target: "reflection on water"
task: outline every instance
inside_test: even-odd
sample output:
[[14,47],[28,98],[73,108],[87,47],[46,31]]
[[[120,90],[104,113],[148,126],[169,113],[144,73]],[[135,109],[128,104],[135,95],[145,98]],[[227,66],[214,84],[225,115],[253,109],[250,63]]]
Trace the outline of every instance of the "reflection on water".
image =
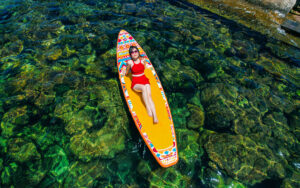
[[[0,160],[1,186],[37,186],[42,187],[63,185],[69,187],[139,186],[206,187],[228,186],[232,187],[281,185],[295,187],[299,186],[299,119],[300,77],[299,68],[300,50],[250,30],[229,20],[223,19],[207,11],[197,11],[170,1],[151,3],[143,1],[61,1],[7,0],[0,3],[0,59],[1,78],[0,85],[0,115],[1,119]],[[116,65],[116,43],[118,32],[124,28],[136,39],[146,52],[159,76],[165,90],[172,114],[176,131],[180,160],[177,165],[166,169],[160,167],[148,150],[135,127],[121,93]]]

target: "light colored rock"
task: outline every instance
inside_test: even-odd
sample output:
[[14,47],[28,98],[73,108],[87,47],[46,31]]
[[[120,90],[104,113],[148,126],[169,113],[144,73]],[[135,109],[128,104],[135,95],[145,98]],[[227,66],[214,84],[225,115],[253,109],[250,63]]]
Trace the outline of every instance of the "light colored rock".
[[267,8],[272,9],[283,11],[284,13],[288,13],[293,7],[296,3],[297,0],[245,0],[255,4],[261,5]]

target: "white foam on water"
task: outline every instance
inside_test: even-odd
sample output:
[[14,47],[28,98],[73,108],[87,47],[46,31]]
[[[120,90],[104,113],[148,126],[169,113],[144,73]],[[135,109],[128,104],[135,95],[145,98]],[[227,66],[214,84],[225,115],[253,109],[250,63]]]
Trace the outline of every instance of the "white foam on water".
[[220,182],[219,181],[217,178],[210,178],[210,181]]
[[300,163],[293,163],[296,168],[300,169]]
[[277,10],[273,11],[280,17],[283,17],[281,18],[285,17],[285,14]]
[[278,27],[277,30],[280,34],[285,35],[286,35],[286,34],[285,30],[282,29]]

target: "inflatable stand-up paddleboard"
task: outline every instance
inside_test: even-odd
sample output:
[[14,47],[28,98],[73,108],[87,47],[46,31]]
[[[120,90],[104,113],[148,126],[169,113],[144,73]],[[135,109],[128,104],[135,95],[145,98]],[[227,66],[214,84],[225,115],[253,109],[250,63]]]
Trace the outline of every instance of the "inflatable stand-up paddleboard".
[[[159,164],[163,167],[168,167],[178,163],[178,154],[175,130],[171,113],[168,102],[161,83],[155,70],[145,52],[130,34],[126,30],[121,30],[119,33],[117,43],[117,64],[121,86],[128,107],[136,126],[147,146]],[[122,69],[126,69],[127,61],[131,59],[129,55],[129,46],[137,46],[142,57],[144,57],[148,66],[145,70],[145,75],[149,80],[151,88],[151,94],[156,110],[158,120],[158,124],[153,124],[153,118],[148,115],[145,104],[142,97],[142,93],[134,91],[131,87],[132,76],[130,72],[125,76],[121,74]]]

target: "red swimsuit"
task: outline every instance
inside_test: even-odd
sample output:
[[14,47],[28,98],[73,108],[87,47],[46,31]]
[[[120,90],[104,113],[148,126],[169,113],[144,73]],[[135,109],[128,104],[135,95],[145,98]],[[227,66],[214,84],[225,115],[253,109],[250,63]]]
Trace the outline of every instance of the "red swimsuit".
[[[131,87],[133,90],[134,85],[137,84],[150,84],[149,79],[144,75],[146,74],[144,74],[140,76],[132,76],[132,83]],[[144,65],[141,62],[141,59],[140,62],[140,63],[136,64],[133,62],[134,64],[131,69],[132,74],[135,75],[141,74],[144,73]]]

